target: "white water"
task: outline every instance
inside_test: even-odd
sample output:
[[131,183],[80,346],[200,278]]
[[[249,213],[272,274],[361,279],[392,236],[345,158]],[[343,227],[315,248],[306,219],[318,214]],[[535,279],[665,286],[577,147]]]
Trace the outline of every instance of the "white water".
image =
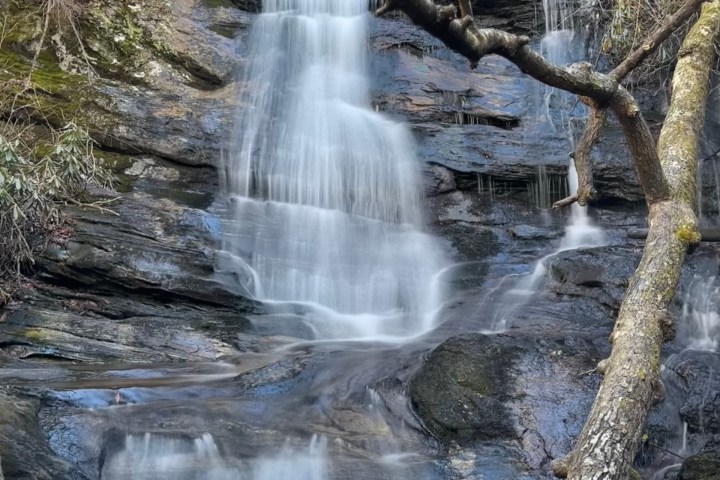
[[707,277],[697,276],[692,282],[684,300],[681,318],[679,323],[680,335],[687,343],[687,348],[702,350],[717,351],[720,340],[720,282],[715,276]]
[[299,450],[286,446],[276,453],[247,462],[242,462],[237,459],[227,459],[222,456],[212,435],[205,433],[200,438],[172,437],[156,434],[146,433],[142,435],[126,435],[122,449],[108,457],[103,465],[101,478],[109,480],[279,480],[285,479],[302,480],[323,480],[327,479],[328,465],[327,440],[323,437],[313,436],[307,448]]
[[[494,315],[492,330],[499,331],[507,329],[514,316],[532,297],[537,291],[546,273],[545,262],[558,253],[568,250],[606,245],[605,235],[599,227],[593,225],[587,213],[587,207],[574,203],[571,207],[569,220],[559,246],[554,252],[537,261],[532,272],[526,275],[510,275],[504,278],[495,290],[503,292],[498,302],[499,306]],[[561,65],[565,65],[577,59],[578,53],[574,42],[575,34],[572,3],[565,0],[543,0],[546,32],[540,44],[541,53],[552,62]],[[577,119],[572,112],[577,106],[576,97],[565,92],[549,87],[544,87],[541,116],[542,115],[554,131],[559,131],[567,135],[570,151],[575,149],[575,137],[574,124]],[[568,185],[570,193],[576,193],[578,186],[578,178],[574,163],[570,157],[568,165]],[[542,170],[539,169],[538,185],[540,185]]]
[[102,469],[101,478],[108,480],[222,480],[239,478],[239,469],[226,464],[221,457],[212,435],[207,433],[198,438],[175,437],[146,433],[142,435],[127,435],[124,440],[124,444],[120,450],[106,459]]
[[[541,42],[541,52],[552,62],[561,65],[565,65],[577,60],[580,54],[575,43],[575,28],[573,20],[573,3],[566,0],[543,0],[546,32]],[[544,97],[545,118],[554,128],[566,134],[569,140],[571,150],[575,150],[575,131],[572,110],[579,105],[576,96],[546,86]],[[576,203],[571,206],[570,220],[558,251],[604,245],[606,241],[601,229],[592,225],[587,213],[587,208]],[[568,165],[568,184],[570,193],[576,193],[578,186],[578,178],[574,163],[570,157]]]
[[280,480],[284,479],[303,480],[324,480],[328,478],[329,467],[326,438],[314,435],[306,451],[297,451],[288,446],[283,447],[279,454],[263,457],[257,462],[253,470],[252,480]]
[[446,264],[436,240],[420,231],[423,225],[418,167],[409,130],[371,110],[367,69],[367,0],[267,0],[253,29],[233,141],[222,168],[222,179],[229,203],[217,270],[234,273],[250,294],[280,310],[301,313],[318,338],[354,338],[407,337],[432,328],[434,314],[441,301],[434,277]]

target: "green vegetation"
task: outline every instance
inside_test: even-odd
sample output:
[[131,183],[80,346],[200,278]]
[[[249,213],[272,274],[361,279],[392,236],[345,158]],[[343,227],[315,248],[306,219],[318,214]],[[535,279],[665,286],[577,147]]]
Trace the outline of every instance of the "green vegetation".
[[113,175],[101,165],[93,153],[93,144],[86,129],[71,123],[53,133],[50,142],[37,141],[33,144],[23,143],[23,132],[17,126],[5,128],[0,135],[0,273],[4,276],[12,272],[18,273],[33,262],[33,255],[44,246],[49,236],[62,228],[64,224],[58,207],[59,203],[82,203],[87,185],[109,186]]
[[[4,26],[0,40],[0,107],[3,117],[0,127],[0,304],[7,300],[16,276],[33,265],[34,257],[53,236],[56,240],[67,235],[68,228],[59,208],[64,204],[87,204],[86,188],[91,185],[103,187],[111,186],[113,175],[94,154],[93,142],[86,127],[80,122],[102,128],[102,118],[83,118],[78,115],[88,101],[92,79],[90,75],[65,71],[61,66],[62,59],[56,57],[57,48],[49,49],[51,33],[64,29],[72,32],[76,39],[75,50],[87,58],[76,26],[82,3],[71,0],[46,0],[36,3],[36,10],[12,1],[4,5],[0,13]],[[28,51],[26,45],[34,42],[33,51]],[[95,202],[94,208],[104,208]]]

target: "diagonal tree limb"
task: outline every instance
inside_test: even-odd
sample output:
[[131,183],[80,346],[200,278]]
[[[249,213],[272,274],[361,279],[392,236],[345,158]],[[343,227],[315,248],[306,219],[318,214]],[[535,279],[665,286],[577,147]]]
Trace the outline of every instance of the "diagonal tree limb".
[[687,250],[700,240],[695,212],[697,145],[705,114],[710,72],[716,57],[714,44],[720,37],[720,0],[704,4],[699,19],[687,35],[680,50],[673,80],[673,90],[670,108],[665,120],[657,147],[664,175],[670,187],[670,197],[666,200],[649,205],[649,229],[641,261],[630,282],[611,337],[613,348],[610,358],[605,361],[606,373],[574,450],[565,461],[556,463],[560,474],[565,473],[572,479],[593,480],[627,479],[637,449],[653,394],[660,382],[660,349],[672,323],[669,313]]
[[[548,85],[588,98],[601,110],[609,106],[623,78],[643,60],[657,49],[661,42],[693,14],[704,0],[686,0],[685,4],[650,36],[641,48],[631,53],[614,71],[607,75],[595,72],[589,64],[581,62],[566,68],[551,63],[527,46],[529,38],[493,29],[478,29],[456,18],[451,7],[438,6],[431,0],[386,0],[376,12],[377,16],[392,10],[401,10],[414,22],[441,40],[449,47],[469,59],[472,67],[476,66],[479,59],[488,54],[498,54],[513,62],[525,73]],[[594,191],[591,166],[589,160],[589,151],[600,132],[590,132],[583,136],[586,142],[579,143],[588,150],[574,153],[580,185],[585,185],[588,192]],[[643,119],[634,117],[641,114],[631,95],[621,94],[622,100],[619,111],[623,117],[621,121],[626,136],[636,127],[642,130],[642,138],[647,139],[650,134]],[[641,165],[636,167],[650,174],[649,184],[656,185],[655,180],[660,169],[657,157],[637,144],[630,145],[631,151],[643,155]],[[667,189],[663,180],[647,197],[649,202],[659,201],[667,196]],[[569,205],[575,200],[587,201],[587,192],[577,193],[555,204],[554,208]],[[622,114],[623,109],[630,109],[632,113]],[[577,164],[578,157],[582,163],[587,159],[587,163]],[[589,123],[588,127],[596,127]]]
[[675,13],[667,18],[643,43],[639,48],[632,52],[619,64],[610,72],[611,76],[620,82],[643,61],[657,50],[658,46],[662,43],[676,30],[696,12],[702,3],[708,0],[687,0]]

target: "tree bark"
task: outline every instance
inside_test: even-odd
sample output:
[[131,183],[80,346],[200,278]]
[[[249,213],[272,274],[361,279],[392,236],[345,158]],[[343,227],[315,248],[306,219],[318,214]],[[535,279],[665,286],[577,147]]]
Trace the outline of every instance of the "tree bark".
[[[619,82],[697,9],[703,0],[689,0],[638,49],[608,75],[593,71],[590,65],[582,62],[565,68],[552,64],[527,46],[529,39],[493,29],[478,29],[457,17],[454,7],[440,7],[431,0],[386,0],[378,14],[397,9],[403,11],[417,24],[469,59],[472,67],[482,56],[492,53],[502,55],[528,74],[546,84],[588,98],[598,111],[609,108],[619,117],[649,208],[649,229],[642,259],[630,283],[611,338],[613,346],[610,358],[603,362],[604,379],[583,429],[572,452],[565,458],[552,463],[556,475],[576,480],[624,480],[628,478],[644,427],[648,409],[662,390],[659,378],[659,359],[662,342],[672,334],[672,320],[668,309],[673,299],[686,251],[700,241],[695,213],[697,141],[703,123],[710,70],[713,64],[720,23],[720,0],[705,4],[700,17],[687,36],[678,56],[670,108],[657,149],[647,125],[633,97]],[[599,128],[600,114],[593,112],[581,154],[587,156]],[[568,204],[581,198],[577,193],[567,199]]]
[[[702,242],[720,242],[720,229],[716,228],[700,228],[699,232]],[[648,235],[648,229],[630,228],[626,233],[628,238],[633,239],[646,239]]]
[[697,142],[702,127],[706,105],[710,72],[715,58],[715,45],[720,27],[720,0],[703,5],[701,16],[684,40],[675,70],[670,108],[663,127],[657,149],[662,167],[662,173],[670,186],[670,195],[667,200],[649,204],[649,229],[641,262],[631,280],[611,338],[613,345],[611,356],[606,362],[605,377],[576,445],[566,462],[568,478],[587,480],[624,479],[629,477],[630,469],[637,451],[654,391],[659,382],[659,358],[661,346],[672,320],[669,313],[687,248],[700,240],[695,213]]

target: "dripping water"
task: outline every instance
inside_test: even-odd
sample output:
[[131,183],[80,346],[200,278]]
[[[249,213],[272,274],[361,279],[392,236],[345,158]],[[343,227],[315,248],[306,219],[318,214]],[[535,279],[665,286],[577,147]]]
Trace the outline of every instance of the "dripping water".
[[679,323],[680,337],[685,343],[688,348],[698,350],[716,351],[720,340],[720,281],[714,276],[696,276],[693,280],[684,300],[681,316]]

